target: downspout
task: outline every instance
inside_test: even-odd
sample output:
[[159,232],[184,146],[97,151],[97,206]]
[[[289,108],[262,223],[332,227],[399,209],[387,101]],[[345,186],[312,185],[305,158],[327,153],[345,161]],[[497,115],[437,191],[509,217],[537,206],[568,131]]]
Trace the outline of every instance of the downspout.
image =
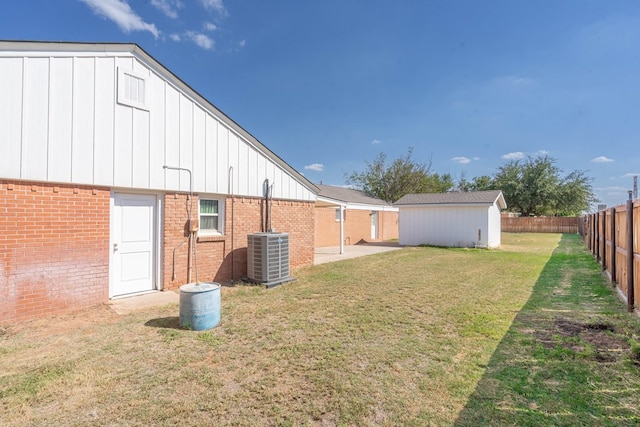
[[234,205],[233,182],[233,166],[230,166],[228,171],[229,177],[228,175],[229,181],[229,193],[231,197],[231,203],[232,201],[231,210],[231,282],[233,285],[235,271],[234,268]]
[[341,204],[340,207],[340,254],[344,254],[345,253],[344,244],[344,205]]
[[[180,171],[185,171],[189,173],[189,194],[190,202],[188,210],[189,243],[189,256],[194,255],[195,271],[196,280],[196,284],[198,284],[197,256],[197,251],[194,244],[194,235],[192,219],[193,195],[193,183],[192,174],[191,170],[186,168],[163,165],[163,169],[175,170]],[[191,283],[192,273],[192,264],[189,260],[188,271],[188,277],[187,279],[188,283]]]

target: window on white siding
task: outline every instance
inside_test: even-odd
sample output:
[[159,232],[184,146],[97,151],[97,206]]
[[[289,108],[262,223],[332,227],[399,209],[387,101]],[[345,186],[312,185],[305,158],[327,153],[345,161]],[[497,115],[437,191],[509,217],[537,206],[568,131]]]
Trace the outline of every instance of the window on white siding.
[[207,198],[206,196],[199,199],[199,235],[216,235],[224,233],[224,203],[223,199]]
[[147,110],[147,79],[143,76],[132,71],[120,68],[118,70],[118,103],[141,109]]

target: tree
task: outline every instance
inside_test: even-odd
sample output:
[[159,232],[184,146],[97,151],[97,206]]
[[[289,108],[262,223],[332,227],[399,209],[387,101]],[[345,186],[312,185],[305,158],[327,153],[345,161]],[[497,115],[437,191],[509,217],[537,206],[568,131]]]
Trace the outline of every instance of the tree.
[[474,177],[472,181],[468,185],[469,191],[484,191],[496,189],[492,177],[484,175],[478,177]]
[[366,162],[365,172],[353,172],[345,177],[346,183],[352,185],[371,197],[375,197],[391,203],[396,201],[406,194],[432,192],[445,192],[452,188],[453,181],[450,175],[446,174],[441,176],[431,172],[431,163],[420,163],[410,159],[414,149],[410,148],[405,156],[394,160],[388,165],[386,154],[382,153],[372,162]]
[[[590,180],[584,171],[578,170],[573,171],[563,178],[559,175],[563,172],[555,165],[555,160],[547,155],[542,155],[535,157],[528,156],[526,160],[512,160],[501,166],[491,181],[491,187],[502,190],[510,211],[520,212],[523,216],[538,215],[576,215],[589,209],[590,205],[597,201],[593,192]],[[487,182],[484,178],[478,181]]]
[[557,202],[555,208],[555,215],[560,216],[571,216],[578,215],[587,210],[589,206],[596,204],[598,201],[593,192],[591,186],[591,179],[587,177],[585,172],[580,170],[575,170],[568,174],[562,181],[559,186],[557,196]]

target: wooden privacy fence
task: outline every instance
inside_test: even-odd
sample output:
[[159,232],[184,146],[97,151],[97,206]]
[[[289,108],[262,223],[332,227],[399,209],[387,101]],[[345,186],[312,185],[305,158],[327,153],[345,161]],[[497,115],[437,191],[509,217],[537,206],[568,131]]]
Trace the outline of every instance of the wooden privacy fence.
[[636,301],[640,293],[640,199],[634,202],[630,199],[626,205],[622,205],[587,215],[582,220],[581,233],[589,249],[598,261],[602,264],[602,268],[627,302],[629,311],[633,311],[638,305]]
[[509,217],[503,216],[501,219],[501,231],[506,232],[522,232],[545,233],[578,233],[578,229],[580,217]]

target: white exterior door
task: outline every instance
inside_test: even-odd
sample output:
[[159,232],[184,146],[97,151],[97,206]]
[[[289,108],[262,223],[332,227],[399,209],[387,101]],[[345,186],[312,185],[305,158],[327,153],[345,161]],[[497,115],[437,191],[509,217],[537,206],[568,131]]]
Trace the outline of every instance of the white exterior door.
[[370,216],[371,220],[371,239],[378,239],[378,212],[377,211],[373,212],[372,212]]
[[110,297],[152,290],[155,284],[154,276],[155,254],[155,216],[156,196],[152,195],[139,195],[116,193],[114,197],[114,204],[112,220],[111,240],[112,262],[112,283]]

